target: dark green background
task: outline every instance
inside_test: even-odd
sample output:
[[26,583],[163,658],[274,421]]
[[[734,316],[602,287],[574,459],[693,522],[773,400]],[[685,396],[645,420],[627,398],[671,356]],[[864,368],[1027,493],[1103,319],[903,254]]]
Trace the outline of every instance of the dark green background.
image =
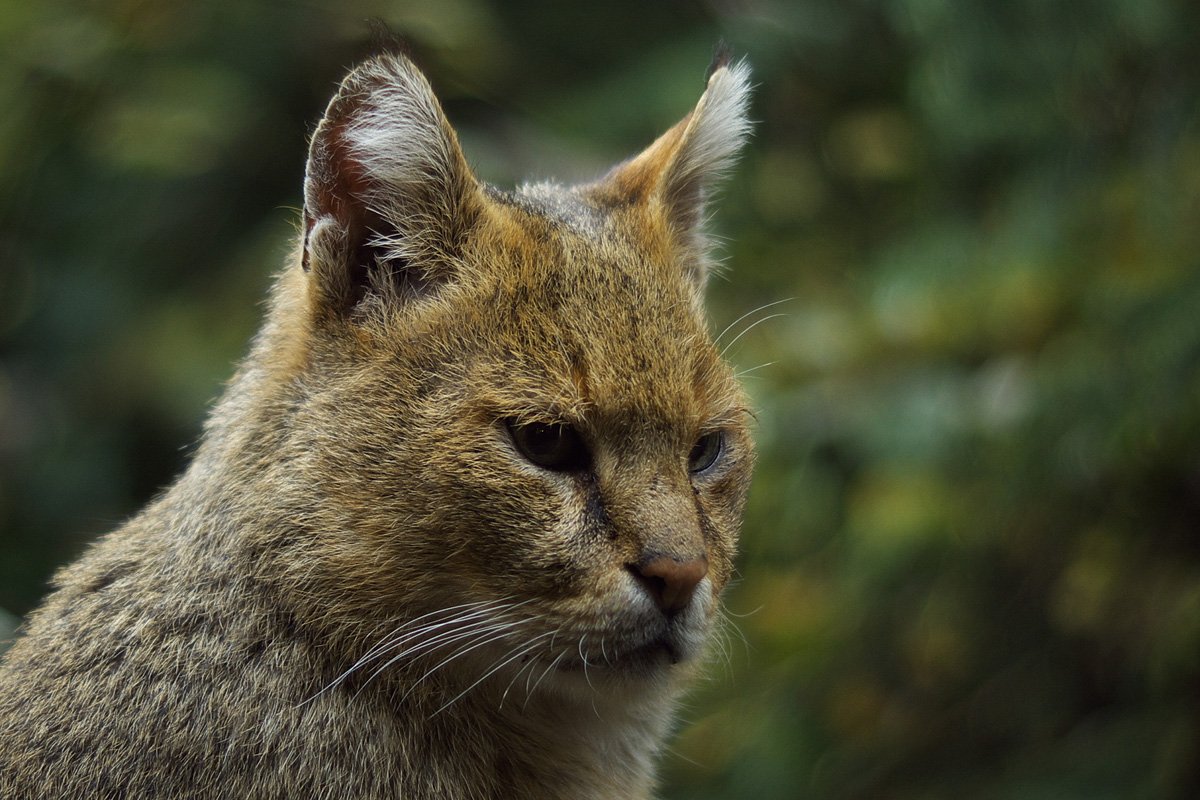
[[750,502],[725,654],[690,698],[664,771],[666,798],[1113,798],[1200,797],[1200,8],[1182,0],[863,0],[562,3],[488,0],[211,2],[0,0],[0,606],[19,616],[35,603],[51,570],[130,514],[183,467],[205,411],[255,328],[270,275],[284,262],[296,221],[306,139],[344,68],[368,50],[366,17],[379,17],[406,35],[441,96],[480,175],[504,186],[526,177],[588,178],[647,143],[695,103],[714,42],[723,35],[754,64],[756,134],[718,209],[728,268],[710,291],[714,332],[750,311],[724,338],[757,403],[762,458]]

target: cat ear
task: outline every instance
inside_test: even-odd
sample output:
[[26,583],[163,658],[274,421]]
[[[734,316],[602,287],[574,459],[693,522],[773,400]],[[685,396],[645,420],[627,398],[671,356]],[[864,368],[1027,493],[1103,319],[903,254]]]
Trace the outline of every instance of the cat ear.
[[309,273],[315,309],[345,314],[368,297],[400,301],[425,294],[453,278],[457,252],[481,206],[480,188],[426,79],[406,57],[388,54],[377,57],[356,68],[345,79],[316,130],[311,143],[305,181],[303,266]]
[[733,63],[727,51],[721,51],[714,60],[704,93],[693,111],[635,158],[617,167],[602,180],[599,189],[600,201],[618,205],[636,202],[664,215],[676,245],[683,248],[685,261],[693,279],[702,285],[708,270],[709,241],[704,230],[706,201],[736,159],[752,127],[747,116],[750,93],[750,68],[744,61]]

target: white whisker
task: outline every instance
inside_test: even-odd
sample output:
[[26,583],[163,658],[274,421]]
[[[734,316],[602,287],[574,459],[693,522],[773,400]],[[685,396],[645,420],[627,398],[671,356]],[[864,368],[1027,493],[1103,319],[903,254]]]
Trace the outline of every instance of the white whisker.
[[[375,669],[355,694],[359,693],[381,673],[400,661],[464,641],[486,637],[499,630],[506,629],[519,623],[519,619],[513,623],[512,611],[532,600],[514,603],[503,598],[498,600],[477,601],[435,610],[406,621],[391,631],[365,653],[360,659],[311,697],[298,704],[297,708],[308,703],[342,683],[354,673],[374,661],[390,656],[387,661]],[[466,651],[461,650],[451,656],[449,660]]]
[[736,379],[740,380],[752,372],[772,366],[778,363],[778,361],[771,361],[740,371],[735,374]]
[[729,324],[714,339],[714,344],[719,344],[722,337],[743,320],[759,312],[771,307],[793,300],[795,298],[787,298],[780,300],[762,305],[742,315]]
[[[494,624],[496,620],[491,618],[484,612],[476,612],[461,618],[416,629],[391,640],[386,647],[379,650],[370,659],[375,660],[395,651],[407,647],[381,666],[377,667],[371,678],[404,658],[422,651],[434,649],[450,642],[456,641],[465,636],[470,636]],[[448,626],[455,626],[427,638],[421,638]],[[407,646],[415,640],[416,644]]]
[[733,676],[733,639],[731,634],[736,634],[745,649],[747,658],[754,649],[740,628],[730,616],[730,612],[723,608],[719,612],[719,624],[718,628],[719,640],[723,653],[723,657],[728,675]]
[[[494,625],[470,634],[482,633],[483,638],[476,642],[460,647],[432,668],[426,671],[421,677],[417,679],[405,694],[404,699],[410,696],[416,687],[447,664],[466,654],[486,645],[504,638],[509,635],[511,629],[525,623],[525,620],[518,619],[517,621],[499,625]],[[470,639],[471,635],[464,635],[458,639]]]
[[509,609],[505,608],[498,614],[489,619],[490,609],[483,609],[455,619],[426,626],[415,631],[410,632],[395,640],[386,648],[387,652],[393,650],[405,643],[421,636],[452,625],[458,627],[444,632],[420,644],[433,644],[447,637],[455,637],[458,633],[477,627],[481,624],[485,626],[497,622],[509,619]]
[[[529,680],[532,676],[534,666],[537,664],[535,660],[529,658],[514,675],[502,694],[498,708],[502,708],[510,691],[523,673],[528,669],[528,674],[526,680],[526,691],[528,694],[529,684]],[[552,645],[553,639],[551,639],[551,647]]]
[[430,716],[435,716],[456,702],[486,679],[512,661],[535,649],[539,640],[551,635],[551,632],[545,632],[535,637],[524,645],[517,648],[513,654],[496,664],[473,683],[449,701],[444,704]]
[[565,656],[567,652],[564,650],[552,661],[542,673],[531,689],[527,687],[527,694],[523,708],[528,705],[533,693],[537,688],[548,673],[552,671]]
[[769,315],[759,319],[744,329],[722,349],[721,354],[723,358],[731,347],[747,333],[766,321],[776,318],[786,316],[785,314],[780,313]]

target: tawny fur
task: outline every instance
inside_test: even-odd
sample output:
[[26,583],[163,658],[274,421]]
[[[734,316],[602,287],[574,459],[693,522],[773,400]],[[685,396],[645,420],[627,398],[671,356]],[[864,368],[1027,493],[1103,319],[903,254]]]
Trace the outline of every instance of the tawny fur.
[[[350,73],[314,136],[306,178],[303,240],[276,285],[267,322],[210,420],[192,465],[167,493],[64,570],[0,668],[0,796],[7,798],[570,798],[647,798],[675,696],[701,658],[729,575],[753,456],[744,397],[706,330],[701,300],[708,261],[702,227],[705,199],[746,138],[747,72],[744,65],[719,64],[697,109],[655,144],[596,183],[572,188],[541,184],[506,194],[475,180],[424,77],[401,56],[380,56]],[[513,427],[534,422],[570,426],[587,445],[587,469],[548,470],[530,461],[514,443]],[[708,569],[685,608],[666,614],[631,566],[651,557],[706,560]],[[703,437],[718,432],[724,443],[711,468],[689,470],[689,455]]]

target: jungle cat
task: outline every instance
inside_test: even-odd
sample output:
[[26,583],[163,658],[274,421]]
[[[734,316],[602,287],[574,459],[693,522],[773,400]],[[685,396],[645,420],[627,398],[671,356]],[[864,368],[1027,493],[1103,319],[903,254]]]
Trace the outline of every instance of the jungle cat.
[[715,62],[697,106],[644,151],[592,183],[571,187],[541,183],[503,192],[476,179],[426,79],[405,56],[384,53],[349,72],[310,141],[297,248],[275,284],[265,325],[210,418],[189,468],[165,494],[62,571],[0,667],[0,798],[335,798],[636,800],[654,793],[654,763],[670,724],[675,698],[704,654],[732,563],[753,458],[746,399],[707,330],[702,296],[711,261],[703,229],[707,198],[747,138],[748,68],[723,56]]

